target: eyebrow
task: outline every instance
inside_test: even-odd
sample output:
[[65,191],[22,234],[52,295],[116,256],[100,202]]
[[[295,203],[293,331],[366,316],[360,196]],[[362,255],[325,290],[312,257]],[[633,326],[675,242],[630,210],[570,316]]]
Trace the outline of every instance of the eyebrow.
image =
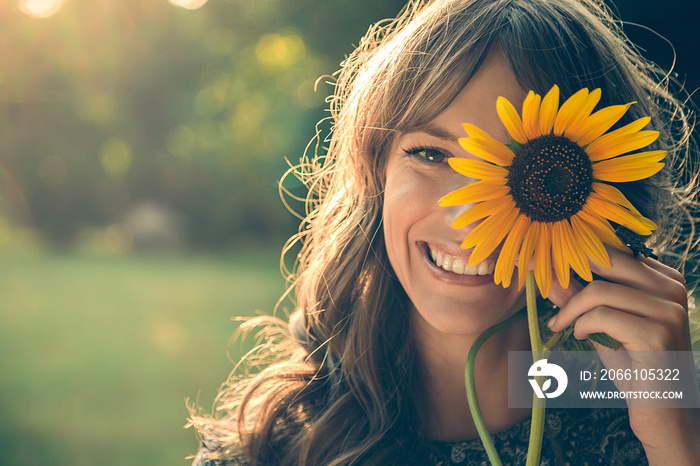
[[432,124],[428,122],[427,124],[417,127],[410,133],[417,132],[423,132],[431,136],[435,137],[439,139],[456,142],[460,137],[443,128]]

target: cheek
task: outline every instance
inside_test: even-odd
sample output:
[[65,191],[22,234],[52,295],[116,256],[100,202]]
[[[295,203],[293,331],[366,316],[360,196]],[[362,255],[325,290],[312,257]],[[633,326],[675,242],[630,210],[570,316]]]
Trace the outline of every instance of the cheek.
[[407,266],[411,242],[415,235],[426,231],[430,225],[434,225],[440,214],[440,208],[437,202],[442,195],[439,189],[439,184],[428,177],[409,168],[404,167],[398,169],[388,170],[384,194],[383,225],[387,251],[390,261],[396,272],[401,276],[401,269]]

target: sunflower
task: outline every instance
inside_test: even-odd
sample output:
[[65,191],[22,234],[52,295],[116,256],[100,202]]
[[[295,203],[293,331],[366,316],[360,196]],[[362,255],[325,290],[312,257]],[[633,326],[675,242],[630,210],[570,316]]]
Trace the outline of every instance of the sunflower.
[[616,235],[611,221],[641,235],[650,235],[657,225],[642,215],[612,183],[628,182],[647,178],[661,170],[666,151],[656,150],[624,155],[649,145],[659,137],[658,131],[641,131],[652,120],[647,116],[608,133],[633,103],[607,107],[592,113],[601,96],[600,88],[590,92],[585,88],[575,93],[559,107],[559,89],[556,85],[543,97],[530,90],[523,103],[522,119],[512,104],[502,96],[497,99],[497,112],[512,139],[510,145],[503,144],[472,124],[462,124],[470,137],[459,139],[460,145],[479,159],[451,158],[447,161],[454,170],[477,181],[450,193],[439,200],[442,206],[474,204],[453,222],[452,227],[462,228],[476,221],[483,220],[465,238],[461,248],[474,248],[468,265],[476,265],[490,255],[503,242],[494,271],[495,283],[509,287],[517,259],[519,287],[523,286],[529,263],[533,260],[535,280],[543,297],[547,297],[552,287],[552,267],[560,284],[568,288],[571,268],[586,281],[593,280],[588,258],[608,269],[611,265],[604,243],[629,253],[629,249]]

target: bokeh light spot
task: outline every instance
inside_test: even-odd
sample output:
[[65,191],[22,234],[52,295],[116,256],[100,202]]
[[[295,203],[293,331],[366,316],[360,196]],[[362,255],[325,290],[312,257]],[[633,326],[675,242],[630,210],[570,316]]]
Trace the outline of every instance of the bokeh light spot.
[[117,177],[124,175],[128,170],[132,162],[132,148],[127,142],[120,138],[116,137],[112,137],[103,144],[100,150],[100,162],[105,172],[112,176]]
[[306,54],[306,49],[302,37],[290,32],[280,34],[274,33],[263,35],[257,43],[255,49],[256,56],[259,63],[269,70],[280,70],[288,68],[305,58]]
[[168,0],[172,5],[184,8],[190,10],[194,10],[200,8],[205,4],[206,4],[208,0]]
[[162,317],[155,322],[150,330],[150,338],[153,345],[160,350],[167,353],[175,354],[183,352],[186,349],[189,337],[187,329],[179,322]]
[[47,186],[55,187],[63,184],[67,175],[67,166],[63,158],[58,155],[51,155],[41,160],[38,171],[39,176]]
[[60,9],[63,3],[63,0],[20,0],[19,7],[22,12],[34,18],[45,18],[53,15]]

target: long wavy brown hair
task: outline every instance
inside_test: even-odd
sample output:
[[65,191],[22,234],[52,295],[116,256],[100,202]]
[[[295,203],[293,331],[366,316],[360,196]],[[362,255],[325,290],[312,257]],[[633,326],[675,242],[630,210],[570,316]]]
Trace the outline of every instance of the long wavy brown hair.
[[322,149],[322,138],[293,172],[307,185],[306,211],[297,234],[290,239],[284,251],[300,251],[287,278],[295,309],[288,322],[271,318],[245,322],[245,331],[262,324],[263,344],[243,361],[268,365],[262,371],[235,371],[220,393],[216,416],[192,415],[191,424],[220,447],[211,456],[244,455],[253,465],[347,465],[424,464],[424,420],[420,360],[413,343],[404,292],[394,275],[385,251],[382,227],[384,169],[387,151],[396,135],[425,125],[446,108],[471,78],[492,48],[499,46],[523,88],[543,94],[557,83],[564,99],[582,88],[602,88],[601,106],[637,101],[618,125],[649,115],[661,136],[654,145],[669,151],[665,169],[650,179],[618,186],[644,215],[660,224],[651,242],[665,260],[681,268],[696,249],[694,226],[696,172],[689,143],[692,124],[683,104],[668,91],[673,80],[654,65],[641,57],[602,2],[585,0],[449,0],[426,2],[418,0],[409,3],[397,18],[375,24],[333,77],[335,92],[329,100],[333,126],[329,147]]

